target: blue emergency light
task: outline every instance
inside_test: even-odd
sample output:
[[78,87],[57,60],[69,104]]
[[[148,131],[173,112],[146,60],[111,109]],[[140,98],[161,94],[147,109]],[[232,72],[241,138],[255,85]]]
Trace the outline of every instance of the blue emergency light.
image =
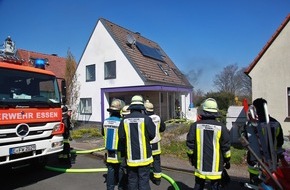
[[43,59],[37,58],[38,59],[34,59],[33,62],[35,68],[38,68],[45,69],[45,67],[48,63],[48,60],[47,59]]

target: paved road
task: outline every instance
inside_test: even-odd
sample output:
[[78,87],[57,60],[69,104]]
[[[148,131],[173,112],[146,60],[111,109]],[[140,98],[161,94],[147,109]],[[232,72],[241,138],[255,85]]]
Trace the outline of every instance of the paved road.
[[[105,172],[95,173],[63,173],[52,171],[45,169],[41,170],[37,170],[30,167],[25,167],[25,168],[14,170],[1,170],[0,177],[0,190],[10,190],[14,189],[19,190],[49,190],[53,189],[70,190],[105,190]],[[76,155],[75,162],[76,163],[72,163],[71,167],[67,165],[61,164],[58,161],[54,156],[48,164],[49,166],[58,167],[75,169],[86,168],[105,168],[103,161],[99,158],[93,155],[82,154]],[[168,170],[164,169],[163,173],[175,180],[180,190],[189,190],[193,188],[194,184],[194,176],[190,173],[180,171]],[[170,183],[164,179],[162,179],[161,185],[157,186],[151,183],[151,190],[175,190]],[[237,180],[234,179],[230,185],[225,189],[242,189],[239,184]]]

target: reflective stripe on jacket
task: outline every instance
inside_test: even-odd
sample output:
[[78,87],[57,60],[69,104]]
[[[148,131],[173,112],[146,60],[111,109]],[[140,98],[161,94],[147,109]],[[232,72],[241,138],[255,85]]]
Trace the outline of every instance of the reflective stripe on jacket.
[[135,111],[126,116],[121,122],[119,130],[120,146],[120,150],[126,150],[126,155],[127,165],[131,167],[146,166],[153,162],[152,151],[150,146],[150,142],[155,136],[155,126],[151,118],[137,111]]
[[118,133],[118,129],[121,119],[121,118],[113,116],[111,116],[104,121],[103,126],[104,137],[105,147],[107,151],[106,157],[106,161],[109,163],[121,163],[121,155],[119,151],[117,151],[118,147],[118,140],[119,142]]
[[230,137],[229,133],[224,125],[217,121],[213,120],[200,120],[193,124],[190,128],[189,132],[187,136],[187,145],[189,149],[193,151],[195,171],[195,176],[200,177],[198,178],[213,180],[217,179],[221,179],[221,174],[222,174],[224,158],[230,158],[231,155],[230,150]]
[[117,117],[110,117],[104,121],[103,125],[104,129],[105,143],[105,148],[108,150],[117,150],[118,146],[118,129],[121,119]]
[[153,144],[151,144],[152,154],[152,155],[156,155],[161,154],[161,143],[159,142]]
[[126,133],[127,143],[127,164],[130,166],[140,166],[147,165],[153,162],[152,152],[148,151],[148,147],[146,145],[146,138],[144,134],[145,132],[144,118],[130,118],[124,120],[124,128]]
[[152,112],[152,114],[149,112],[148,114],[149,116],[152,120],[156,127],[155,130],[155,134],[156,134],[153,140],[150,141],[151,145],[152,153],[152,155],[156,155],[161,154],[161,145],[160,140],[161,142],[161,136],[160,132],[164,132],[166,128],[165,124],[158,115],[157,115]]
[[152,119],[152,120],[156,127],[155,130],[155,134],[156,134],[153,140],[150,141],[151,144],[159,142],[161,140],[160,129],[160,124],[161,120],[159,116],[155,114],[151,115],[148,116]]

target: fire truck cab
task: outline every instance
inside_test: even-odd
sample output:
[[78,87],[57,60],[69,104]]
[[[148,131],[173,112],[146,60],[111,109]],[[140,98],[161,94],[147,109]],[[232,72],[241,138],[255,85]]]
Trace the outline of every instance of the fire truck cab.
[[62,121],[61,103],[65,101],[65,82],[63,81],[62,90],[59,89],[57,77],[51,71],[45,70],[45,66],[49,61],[43,59],[23,60],[14,55],[15,47],[13,42],[13,47],[7,47],[7,41],[4,45],[4,49],[0,51],[0,165],[15,163],[22,161],[31,161],[34,163],[45,164],[48,155],[57,153],[63,151],[63,139],[62,135],[64,128]]

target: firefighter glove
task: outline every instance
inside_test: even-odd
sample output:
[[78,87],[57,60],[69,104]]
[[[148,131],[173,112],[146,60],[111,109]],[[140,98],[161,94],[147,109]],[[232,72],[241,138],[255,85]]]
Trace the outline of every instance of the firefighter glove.
[[231,166],[229,161],[228,161],[224,163],[224,167],[227,169],[230,169]]
[[188,150],[187,152],[188,160],[189,158],[189,162],[193,167],[194,163],[194,155],[192,150]]

